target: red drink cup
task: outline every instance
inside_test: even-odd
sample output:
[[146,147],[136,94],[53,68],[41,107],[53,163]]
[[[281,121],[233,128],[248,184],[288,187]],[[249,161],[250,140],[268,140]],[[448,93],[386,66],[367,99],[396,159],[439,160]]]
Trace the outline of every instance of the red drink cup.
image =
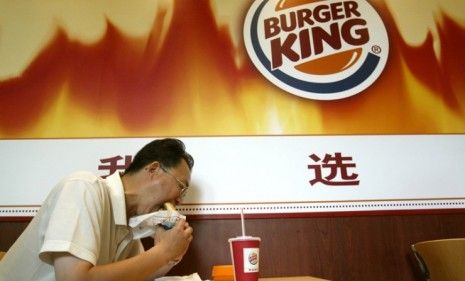
[[234,281],[258,281],[259,275],[259,246],[261,241],[259,237],[244,236],[240,236],[235,238],[231,238],[228,240],[230,244],[231,256],[234,269]]

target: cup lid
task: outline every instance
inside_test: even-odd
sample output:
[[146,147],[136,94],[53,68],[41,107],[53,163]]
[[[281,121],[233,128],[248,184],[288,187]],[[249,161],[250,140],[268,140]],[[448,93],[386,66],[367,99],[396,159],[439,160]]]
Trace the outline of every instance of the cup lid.
[[238,237],[230,238],[228,240],[229,242],[233,241],[250,240],[256,240],[261,241],[261,238],[260,237],[246,236],[236,236]]

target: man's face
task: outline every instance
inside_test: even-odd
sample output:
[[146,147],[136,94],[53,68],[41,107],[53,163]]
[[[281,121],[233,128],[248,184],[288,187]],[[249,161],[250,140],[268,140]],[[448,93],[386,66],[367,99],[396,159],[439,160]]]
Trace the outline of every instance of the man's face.
[[180,202],[183,196],[186,193],[190,183],[191,173],[186,162],[183,159],[177,166],[169,169],[164,167],[157,163],[149,171],[149,183],[144,190],[138,210],[139,215],[157,211],[166,202],[170,202],[176,205]]

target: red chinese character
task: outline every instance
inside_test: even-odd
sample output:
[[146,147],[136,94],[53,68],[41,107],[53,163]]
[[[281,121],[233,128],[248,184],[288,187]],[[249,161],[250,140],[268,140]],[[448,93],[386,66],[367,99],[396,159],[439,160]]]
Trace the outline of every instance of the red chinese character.
[[114,173],[118,170],[123,170],[127,168],[132,161],[132,156],[127,154],[124,158],[124,164],[118,164],[119,161],[123,159],[123,157],[118,155],[119,156],[109,157],[111,158],[100,159],[101,164],[107,164],[105,165],[100,165],[98,166],[98,170],[108,170],[108,174],[101,177],[105,178]]
[[[356,164],[352,162],[352,157],[344,156],[339,152],[336,152],[333,157],[331,154],[326,154],[322,161],[321,158],[314,154],[312,154],[309,156],[311,160],[317,164],[311,165],[310,163],[307,167],[314,170],[315,178],[309,181],[312,186],[317,183],[320,182],[325,185],[338,186],[359,185],[358,174],[356,173],[348,174],[348,168],[356,168]],[[323,178],[323,169],[326,169],[327,173]],[[339,174],[340,176],[340,180],[335,180]]]

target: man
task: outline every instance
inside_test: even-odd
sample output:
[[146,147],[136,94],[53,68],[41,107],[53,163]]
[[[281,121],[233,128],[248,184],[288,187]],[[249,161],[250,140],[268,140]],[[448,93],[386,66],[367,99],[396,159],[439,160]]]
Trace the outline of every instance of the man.
[[186,151],[183,143],[176,139],[162,139],[152,141],[140,150],[124,173],[116,173],[104,179],[87,172],[74,173],[62,180],[50,193],[37,214],[0,263],[0,280],[17,281],[29,280],[33,281],[50,280],[82,281],[103,280],[150,280],[167,272],[185,254],[192,239],[192,229],[185,220],[179,220],[171,230],[157,229],[154,246],[146,251],[143,250],[140,240],[133,240],[128,221],[130,217],[157,211],[166,201],[177,205],[188,188],[194,160]]

